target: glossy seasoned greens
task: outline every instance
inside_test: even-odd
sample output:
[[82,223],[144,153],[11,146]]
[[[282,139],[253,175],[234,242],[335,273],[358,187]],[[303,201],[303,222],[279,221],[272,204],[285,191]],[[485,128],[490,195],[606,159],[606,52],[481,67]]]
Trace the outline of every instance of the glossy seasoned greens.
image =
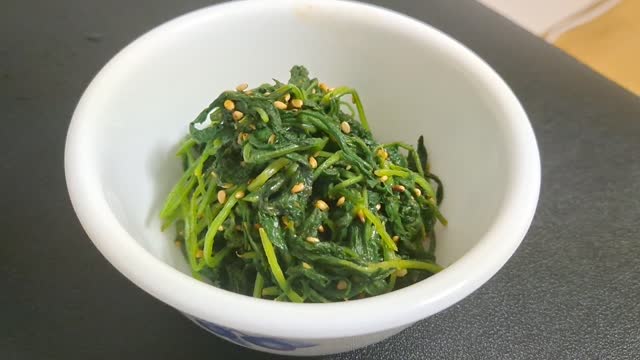
[[293,66],[289,83],[274,82],[251,89],[243,83],[234,90],[224,92],[199,114],[190,125],[190,133],[177,152],[183,163],[184,173],[171,191],[161,212],[164,229],[175,223],[177,230],[176,244],[183,248],[195,277],[227,290],[255,297],[295,302],[331,302],[378,295],[419,281],[441,270],[435,262],[435,222],[447,223],[438,208],[444,192],[441,181],[431,173],[422,136],[416,148],[400,142],[380,144],[372,137],[359,96],[354,89],[346,87],[331,88],[311,78],[303,66]]

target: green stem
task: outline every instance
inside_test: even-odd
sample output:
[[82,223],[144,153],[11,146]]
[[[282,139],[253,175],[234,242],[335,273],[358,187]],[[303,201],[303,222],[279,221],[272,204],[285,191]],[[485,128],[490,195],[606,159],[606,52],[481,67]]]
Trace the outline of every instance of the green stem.
[[263,185],[270,178],[274,175],[280,170],[291,162],[286,158],[279,158],[270,164],[251,182],[247,188],[247,190],[251,192],[255,191]]
[[257,298],[261,298],[262,296],[263,287],[264,283],[264,280],[261,274],[258,272],[256,275],[253,292],[253,297]]
[[235,190],[232,195],[228,197],[223,207],[211,223],[208,228],[205,236],[204,247],[204,260],[207,265],[211,266],[214,262],[212,255],[213,253],[213,247],[215,235],[217,234],[219,228],[230,214],[232,209],[238,200],[236,196],[238,193],[245,190],[245,186],[243,185]]
[[262,226],[259,230],[260,236],[267,260],[270,267],[272,273],[277,283],[282,290],[292,302],[296,302],[300,303],[304,301],[298,294],[291,290],[285,278],[281,268],[278,263],[277,257],[275,251],[271,242],[268,237],[266,232]]

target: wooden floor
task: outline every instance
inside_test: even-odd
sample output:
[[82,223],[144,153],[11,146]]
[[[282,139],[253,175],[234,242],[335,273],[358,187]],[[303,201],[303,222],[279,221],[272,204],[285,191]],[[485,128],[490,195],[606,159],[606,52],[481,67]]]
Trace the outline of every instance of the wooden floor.
[[640,0],[623,0],[619,5],[593,21],[578,27],[560,36],[555,44],[579,60],[636,94],[640,95]]

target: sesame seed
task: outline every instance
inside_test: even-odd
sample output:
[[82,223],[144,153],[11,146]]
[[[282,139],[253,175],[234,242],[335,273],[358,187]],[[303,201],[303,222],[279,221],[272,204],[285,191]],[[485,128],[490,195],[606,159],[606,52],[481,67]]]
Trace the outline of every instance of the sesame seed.
[[313,169],[317,168],[318,164],[316,159],[312,156],[310,157],[309,158],[309,164],[312,169]]
[[239,191],[235,193],[234,196],[236,199],[240,199],[244,197],[245,196],[245,192],[243,191]]
[[398,192],[403,192],[407,189],[402,185],[395,185],[391,188],[395,191]]
[[224,204],[226,200],[226,192],[224,190],[220,190],[217,194],[217,199],[220,204]]
[[417,188],[416,189],[415,187],[414,192],[417,197],[420,197],[422,194],[421,190]]
[[329,206],[328,205],[325,201],[321,200],[317,200],[315,205],[316,207],[317,208],[322,211],[326,211],[329,210]]
[[238,111],[234,111],[232,114],[232,118],[236,121],[238,121],[243,118],[244,114],[242,112]]
[[273,134],[268,138],[268,144],[274,144],[276,140],[276,136],[277,135]]
[[381,204],[376,204],[375,208],[379,211],[381,208]]
[[360,209],[359,211],[358,209],[357,215],[361,223],[365,223],[365,217],[364,213],[362,209]]
[[346,200],[347,199],[343,196],[339,198],[336,204],[339,208],[340,207],[345,203]]
[[243,83],[238,85],[237,84],[236,89],[237,91],[241,92],[247,89],[248,88],[248,84],[247,83]]
[[284,102],[288,102],[291,98],[291,96],[288,92],[287,94],[285,94],[283,98],[284,100]]
[[325,229],[323,225],[319,225],[317,229],[320,233],[322,233],[326,230]]
[[198,258],[202,258],[203,256],[203,251],[202,249],[198,249],[195,255],[197,259]]
[[336,288],[339,290],[346,290],[348,286],[347,282],[345,280],[341,280],[337,282]]
[[305,262],[302,262],[302,265],[304,269],[311,269],[312,267],[311,265]]
[[232,188],[234,185],[230,183],[226,183],[221,186],[225,189],[227,189]]
[[352,131],[351,130],[349,123],[348,123],[344,121],[340,123],[340,128],[343,133],[348,134]]
[[218,228],[218,231],[224,231],[224,228],[221,224]]
[[327,92],[329,88],[328,88],[327,84],[323,83],[321,83],[320,82],[319,87],[323,92]]
[[395,273],[397,277],[402,277],[406,276],[408,272],[407,269],[403,268],[401,269],[397,269]]
[[233,101],[228,99],[224,101],[223,105],[226,110],[231,111],[235,109],[235,105]]
[[302,107],[303,105],[303,101],[300,99],[293,99],[292,101],[291,99],[291,104],[294,108],[298,108],[298,109]]
[[261,224],[257,223],[255,225],[254,223],[254,227],[256,230],[260,230],[258,229],[262,228]]
[[394,242],[398,242],[400,238],[398,237],[400,236],[396,235],[392,237],[392,239]]
[[291,192],[295,194],[296,193],[301,192],[305,187],[303,183],[297,183],[291,188]]
[[388,176],[386,175],[382,175],[384,176],[380,177],[380,181],[382,182],[386,182],[388,180]]
[[284,110],[287,108],[287,105],[284,103],[280,101],[274,101],[274,105],[277,109]]
[[376,153],[377,153],[378,157],[379,157],[383,160],[386,160],[388,157],[388,152],[386,150],[382,149],[378,149]]
[[315,237],[311,237],[311,236],[306,238],[306,241],[312,244],[316,244],[320,242],[321,241],[317,238]]

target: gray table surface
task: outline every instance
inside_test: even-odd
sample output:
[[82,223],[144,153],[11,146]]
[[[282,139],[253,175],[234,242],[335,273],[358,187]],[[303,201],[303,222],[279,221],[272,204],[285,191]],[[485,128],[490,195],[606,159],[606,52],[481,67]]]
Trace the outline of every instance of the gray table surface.
[[[640,103],[639,99],[472,0],[408,1],[389,1],[386,5],[438,27],[476,51],[502,75],[522,102],[531,119],[541,149],[543,178],[539,209],[527,237],[507,265],[478,291],[454,306],[375,346],[325,359],[640,359]],[[0,16],[0,107],[2,114],[0,137],[1,198],[0,205],[0,359],[272,359],[281,358],[236,347],[198,329],[176,312],[140,290],[113,269],[88,240],[74,214],[67,195],[63,171],[63,148],[68,121],[80,95],[98,69],[119,49],[145,31],[177,15],[212,2],[203,0],[32,1],[4,0]]]

